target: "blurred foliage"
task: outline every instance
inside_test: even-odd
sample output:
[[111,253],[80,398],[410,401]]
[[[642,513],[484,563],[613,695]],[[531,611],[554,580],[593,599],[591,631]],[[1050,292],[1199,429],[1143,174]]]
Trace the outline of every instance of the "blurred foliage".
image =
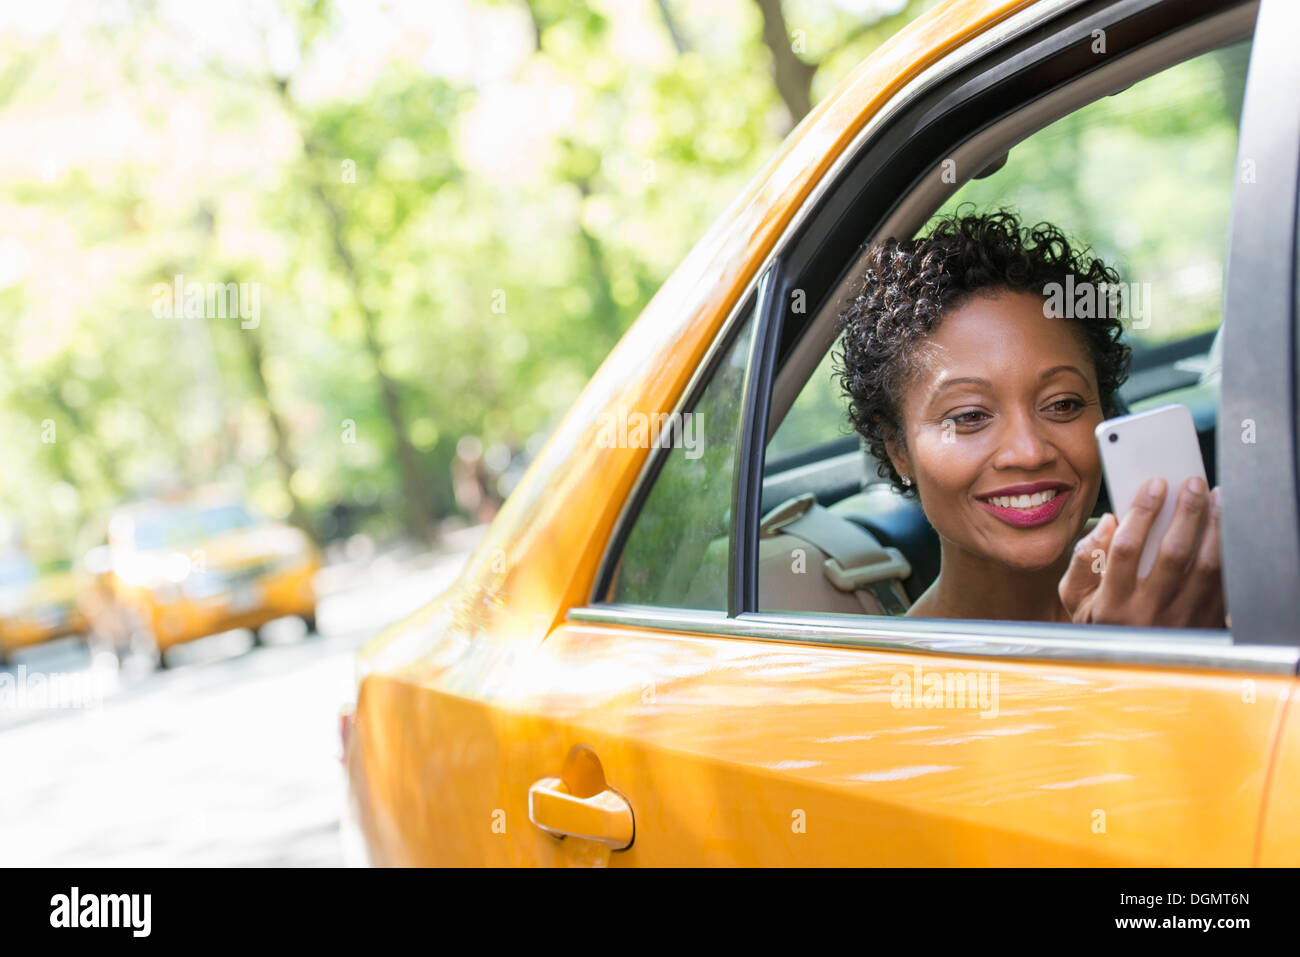
[[[770,1],[472,0],[436,4],[287,0],[219,5],[143,0],[16,11],[0,30],[0,130],[7,145],[0,194],[0,421],[8,438],[0,494],[7,535],[70,549],[80,530],[118,502],[216,481],[242,490],[262,511],[300,523],[323,540],[362,529],[378,535],[423,534],[445,517],[483,518],[452,477],[480,476],[488,497],[499,497],[672,268],[799,118],[772,79],[792,53],[814,101],[927,2],[784,3],[789,46],[765,36]],[[259,317],[158,315],[159,290],[176,280],[256,290]]]

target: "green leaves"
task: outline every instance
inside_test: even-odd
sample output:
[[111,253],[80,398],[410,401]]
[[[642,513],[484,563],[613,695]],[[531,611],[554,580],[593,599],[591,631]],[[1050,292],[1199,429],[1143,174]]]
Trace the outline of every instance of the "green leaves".
[[[401,531],[415,495],[435,518],[457,511],[451,471],[459,439],[475,435],[484,448],[535,449],[667,275],[777,145],[784,128],[755,9],[744,3],[698,10],[682,2],[592,7],[576,0],[476,0],[460,18],[400,4],[353,10],[319,0],[287,0],[259,22],[168,21],[149,5],[132,7],[130,24],[75,27],[41,36],[0,38],[0,99],[15,155],[0,190],[0,211],[12,240],[0,242],[0,422],[8,434],[0,506],[70,541],[78,525],[122,499],[148,493],[163,480],[234,482],[266,509],[287,516],[296,502],[319,530],[339,508],[355,510],[377,534]],[[152,289],[181,275],[189,282],[258,284],[262,319],[255,330],[218,316],[159,318],[151,314]],[[851,20],[791,4],[789,27],[809,30],[809,59],[832,55]],[[855,53],[816,75],[818,89],[851,68]],[[41,441],[47,419],[57,438]]]

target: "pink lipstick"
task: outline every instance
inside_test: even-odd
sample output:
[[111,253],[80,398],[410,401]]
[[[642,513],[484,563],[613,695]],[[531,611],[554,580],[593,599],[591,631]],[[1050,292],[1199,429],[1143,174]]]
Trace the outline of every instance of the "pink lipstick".
[[[1060,514],[1072,489],[1063,483],[1049,481],[1010,486],[977,496],[977,500],[993,515],[1008,524],[1018,528],[1032,528],[1051,522]],[[1017,507],[1006,500],[1037,495],[1049,492],[1050,497],[1040,504],[1030,507]],[[993,500],[1004,500],[996,505]]]

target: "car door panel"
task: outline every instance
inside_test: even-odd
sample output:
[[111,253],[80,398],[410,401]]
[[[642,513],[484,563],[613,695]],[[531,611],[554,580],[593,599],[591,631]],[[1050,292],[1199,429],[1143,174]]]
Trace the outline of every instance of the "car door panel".
[[1263,867],[1300,867],[1300,705],[1300,681],[1292,683],[1272,760],[1256,863]]
[[[627,796],[637,817],[636,840],[629,850],[610,855],[613,865],[970,865],[1250,865],[1261,807],[1268,751],[1291,680],[1120,667],[982,659],[670,633],[567,621],[539,649],[545,684],[514,703],[529,716],[514,725],[511,742],[545,741],[541,749],[510,747],[511,800],[517,813],[530,776],[554,773],[568,748],[583,743],[599,755],[610,783]],[[904,692],[918,678],[984,672],[994,707],[931,707]],[[556,839],[538,833],[523,856],[542,864]]]

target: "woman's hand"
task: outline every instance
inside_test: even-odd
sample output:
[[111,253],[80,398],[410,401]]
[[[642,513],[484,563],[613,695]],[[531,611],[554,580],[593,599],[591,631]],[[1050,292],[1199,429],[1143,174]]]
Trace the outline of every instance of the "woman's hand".
[[1166,497],[1166,483],[1161,478],[1148,481],[1121,523],[1108,512],[1075,547],[1070,565],[1057,588],[1060,597],[1073,622],[1169,627],[1222,628],[1226,625],[1221,573],[1221,513],[1218,488],[1207,493],[1203,479],[1192,478],[1182,485],[1173,518],[1164,536],[1152,569],[1144,580],[1137,577],[1138,564],[1151,527]]

